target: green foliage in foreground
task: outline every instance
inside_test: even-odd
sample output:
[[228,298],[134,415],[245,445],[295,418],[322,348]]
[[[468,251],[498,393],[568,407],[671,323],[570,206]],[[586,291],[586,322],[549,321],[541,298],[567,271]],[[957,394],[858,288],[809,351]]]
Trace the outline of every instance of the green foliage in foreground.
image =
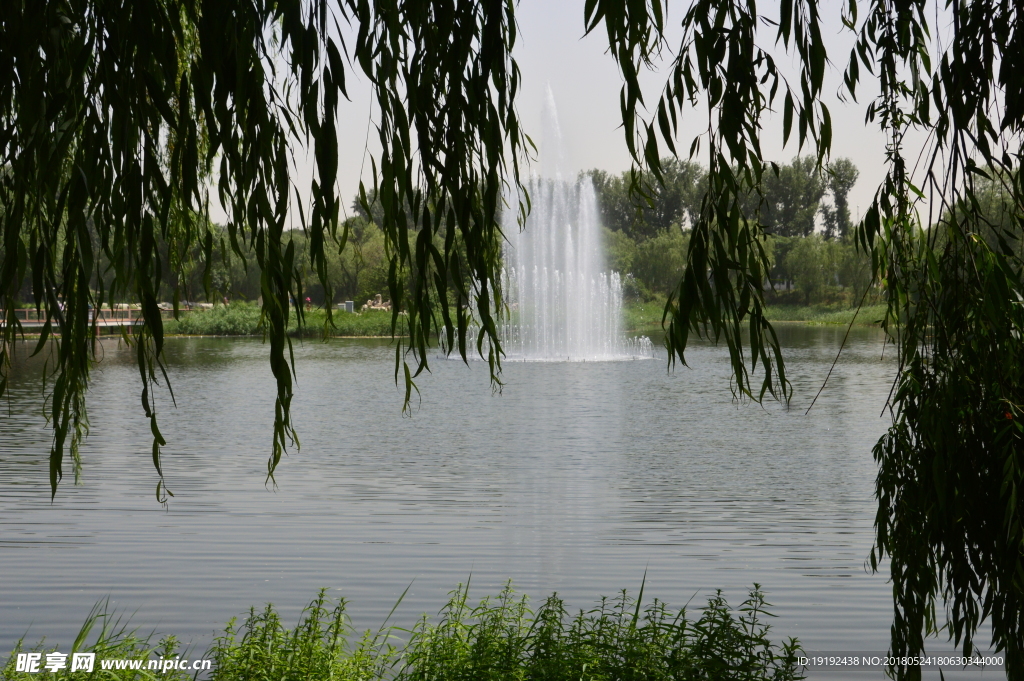
[[[344,600],[332,605],[323,592],[304,610],[296,628],[287,630],[271,604],[261,611],[253,609],[241,626],[232,619],[204,657],[214,660],[211,681],[246,681],[258,679],[303,679],[433,681],[492,679],[512,680],[595,681],[610,679],[730,679],[740,681],[790,681],[805,678],[797,662],[800,646],[792,638],[780,647],[768,640],[770,612],[757,584],[738,610],[731,609],[720,593],[710,598],[696,619],[688,619],[685,608],[676,612],[656,600],[645,608],[624,591],[615,599],[602,599],[596,608],[571,616],[557,595],[550,596],[535,613],[510,587],[472,607],[468,604],[468,587],[454,590],[436,625],[424,616],[411,630],[384,627],[355,639],[346,614]],[[75,645],[75,652],[96,652],[98,658],[174,657],[177,642],[169,637],[154,645],[123,627],[103,627],[95,644],[85,646],[88,631],[97,622],[110,619],[105,610],[95,608]],[[14,654],[0,673],[0,681],[66,678],[67,673],[15,673]],[[127,680],[155,678],[141,671],[99,671],[99,662],[91,675],[76,672],[75,679],[97,678]],[[173,670],[156,676],[174,681],[190,677]]]
[[548,679],[553,680],[604,679],[803,679],[797,664],[798,643],[791,639],[780,648],[769,642],[765,599],[757,585],[737,611],[732,611],[720,593],[711,598],[696,620],[687,619],[685,609],[674,612],[656,600],[645,609],[624,591],[615,599],[603,599],[595,609],[571,617],[557,595],[550,596],[535,613],[528,609],[525,598],[518,599],[508,587],[495,599],[486,599],[474,608],[468,608],[466,590],[456,589],[436,626],[424,619],[414,628],[404,652],[398,678],[416,681],[431,679]]
[[[171,320],[164,323],[165,335],[235,336],[263,336],[263,331],[260,325],[260,309],[255,304],[236,302],[226,306],[217,306],[212,309],[183,313],[178,320]],[[289,335],[305,337],[318,337],[326,334],[332,336],[391,336],[392,314],[387,311],[367,311],[357,314],[338,312],[332,313],[333,327],[328,327],[326,312],[318,309],[305,313],[300,321],[292,312]],[[402,334],[404,328],[400,325],[397,333]]]
[[[171,659],[180,656],[188,656],[191,651],[181,649],[176,637],[168,636],[154,642],[153,634],[141,635],[137,629],[130,629],[128,623],[109,610],[109,601],[97,603],[89,614],[70,648],[47,646],[45,639],[30,649],[25,648],[22,640],[18,642],[6,663],[0,670],[0,681],[40,679],[73,678],[77,681],[84,679],[102,679],[117,681],[158,678],[162,681],[184,681],[193,677],[180,669],[157,673],[133,670],[100,670],[99,659],[138,660],[145,666],[147,660],[160,658]],[[42,662],[46,660],[45,653],[56,651],[67,654],[70,667],[71,653],[94,653],[97,659],[92,673],[77,671],[72,674],[66,669],[53,674],[40,666],[41,671],[37,673],[16,672],[16,660],[19,653],[28,652],[43,653]],[[95,632],[95,639],[90,643],[90,635]]]

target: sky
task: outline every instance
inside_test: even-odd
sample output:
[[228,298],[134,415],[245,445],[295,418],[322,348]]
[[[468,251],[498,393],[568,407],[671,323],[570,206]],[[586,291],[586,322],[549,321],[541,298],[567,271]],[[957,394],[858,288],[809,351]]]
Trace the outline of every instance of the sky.
[[[542,112],[549,86],[556,103],[564,146],[562,162],[567,175],[593,167],[615,173],[629,169],[630,160],[620,125],[619,101],[620,77],[606,46],[602,27],[589,36],[583,37],[584,0],[522,0],[516,8],[520,34],[513,53],[521,69],[523,86],[517,105],[527,132],[544,149],[541,131]],[[865,124],[866,106],[878,92],[869,74],[863,73],[860,102],[841,101],[837,94],[842,86],[842,73],[853,45],[853,35],[841,25],[841,3],[836,0],[822,0],[826,46],[832,63],[824,86],[833,122],[833,158],[849,157],[860,170],[860,178],[850,195],[850,210],[855,219],[867,208],[885,173],[885,138],[875,124]],[[346,209],[355,195],[360,178],[370,182],[370,155],[379,150],[372,124],[371,92],[368,81],[355,67],[347,74],[351,101],[339,104],[339,191]],[[793,140],[783,149],[781,113],[768,119],[761,146],[769,160],[786,163],[799,152]],[[677,148],[686,149],[701,127],[701,111],[692,111],[682,122]],[[677,46],[684,3],[668,0],[667,25],[676,27],[668,33],[671,47]],[[643,85],[648,101],[656,101],[667,72],[667,59],[662,71],[643,75]],[[296,160],[296,178],[300,191],[313,170],[309,158]],[[792,77],[796,76],[795,60],[775,50],[777,63]],[[764,30],[761,43],[763,48],[774,49],[775,30]],[[778,11],[772,2],[760,7],[769,18]],[[920,146],[924,137],[910,138],[910,147]]]

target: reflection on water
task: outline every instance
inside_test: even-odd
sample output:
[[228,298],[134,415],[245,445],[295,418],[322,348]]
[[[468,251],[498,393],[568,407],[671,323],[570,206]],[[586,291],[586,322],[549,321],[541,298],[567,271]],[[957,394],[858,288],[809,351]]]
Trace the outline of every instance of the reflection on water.
[[48,432],[42,417],[38,366],[16,365],[10,410],[0,421],[0,648],[9,650],[20,635],[68,643],[92,604],[103,597],[134,614],[134,623],[205,645],[214,629],[253,604],[273,601],[292,619],[322,585],[349,599],[357,626],[379,625],[403,589],[413,584],[397,615],[407,625],[421,612],[437,612],[448,590],[471,575],[475,594],[494,593],[507,578],[536,599],[557,590],[573,606],[589,606],[597,596],[639,586],[646,572],[646,592],[672,604],[699,603],[718,586],[737,604],[753,582],[762,583],[775,607],[777,634],[799,636],[808,650],[885,650],[891,609],[885,577],[864,571],[872,537],[874,465],[869,451],[886,426],[881,412],[894,372],[878,331],[858,328],[811,415],[803,413],[825,375],[845,329],[782,326],[795,394],[794,407],[733,403],[727,385],[729,364],[722,350],[698,346],[688,357],[692,367],[666,372],[664,361],[561,364],[509,363],[502,393],[491,394],[485,365],[436,360],[421,383],[422,403],[412,418],[402,417],[393,375],[393,350],[385,342],[348,340],[297,346],[298,390],[293,409],[303,448],[282,461],[274,490],[263,484],[271,436],[273,389],[265,345],[253,340],[175,339],[168,343],[169,370],[178,408],[162,393],[159,417],[167,440],[164,463],[173,497],[166,511],[154,502],[147,422],[140,411],[138,376],[129,353],[108,342],[89,397],[92,434],[83,446],[84,484],[75,488],[68,478],[51,505],[47,483]]

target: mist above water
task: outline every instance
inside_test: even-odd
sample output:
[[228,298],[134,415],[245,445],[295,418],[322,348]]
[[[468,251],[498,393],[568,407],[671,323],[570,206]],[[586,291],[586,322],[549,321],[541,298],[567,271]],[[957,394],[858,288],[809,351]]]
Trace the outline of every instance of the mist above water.
[[583,177],[570,182],[564,179],[565,153],[554,99],[549,87],[543,115],[543,134],[540,164],[542,175],[526,182],[532,207],[522,229],[510,218],[503,227],[509,241],[505,250],[504,288],[509,307],[508,318],[501,328],[503,346],[508,357],[514,359],[568,361],[611,360],[653,356],[650,339],[626,339],[622,322],[622,285],[619,273],[609,271],[605,262],[597,197],[591,180]]

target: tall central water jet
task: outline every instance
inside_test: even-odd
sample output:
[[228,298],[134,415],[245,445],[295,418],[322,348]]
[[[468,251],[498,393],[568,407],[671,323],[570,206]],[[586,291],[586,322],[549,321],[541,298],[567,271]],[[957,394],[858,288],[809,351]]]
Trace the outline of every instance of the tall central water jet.
[[545,146],[541,169],[550,174],[547,178],[533,178],[527,184],[532,206],[523,228],[510,219],[503,227],[509,241],[505,250],[505,277],[504,288],[509,305],[509,318],[502,328],[502,341],[509,358],[571,361],[620,359],[652,355],[649,339],[627,340],[622,331],[622,288],[619,274],[605,268],[596,192],[589,177],[566,183],[561,177],[562,144],[553,99],[549,88],[543,128]]
[[534,179],[527,186],[533,204],[523,232],[515,226],[506,230],[510,237],[505,259],[505,290],[510,302],[510,320],[504,328],[504,346],[509,356],[536,359],[580,360],[611,359],[622,354],[621,306],[622,294],[619,274],[605,271],[595,192],[591,181],[582,181],[572,184],[559,180]]

